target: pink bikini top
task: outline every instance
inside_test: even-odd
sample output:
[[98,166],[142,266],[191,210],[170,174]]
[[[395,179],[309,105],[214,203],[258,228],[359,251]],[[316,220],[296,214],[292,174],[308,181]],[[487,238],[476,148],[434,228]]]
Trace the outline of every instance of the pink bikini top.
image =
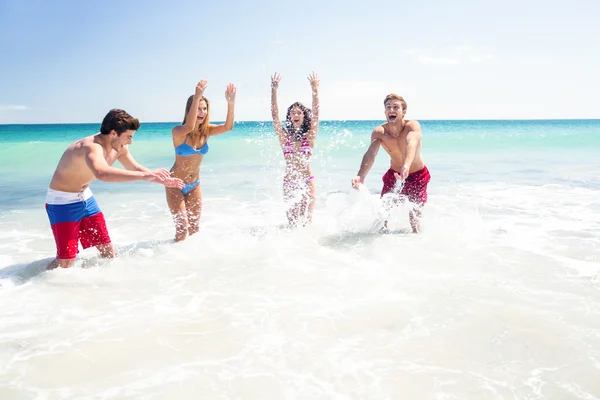
[[[306,137],[304,135],[299,152],[308,155],[312,155],[312,149]],[[289,136],[288,136],[287,140],[283,148],[283,154],[285,155],[290,154],[294,154],[295,152],[295,147],[293,146]]]

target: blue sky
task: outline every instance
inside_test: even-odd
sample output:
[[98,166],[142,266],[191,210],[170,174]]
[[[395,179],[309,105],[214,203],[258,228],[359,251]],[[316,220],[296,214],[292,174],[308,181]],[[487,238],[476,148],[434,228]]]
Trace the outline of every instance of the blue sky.
[[269,120],[270,74],[281,72],[280,105],[282,109],[296,100],[310,104],[309,73],[316,70],[321,79],[322,119],[382,119],[384,96],[392,91],[404,96],[408,103],[408,118],[430,119],[513,118],[600,118],[598,95],[600,91],[600,23],[600,0],[574,0],[553,5],[548,0],[462,1],[314,1],[218,0],[182,1],[114,0],[100,1],[0,0],[0,123],[59,123],[100,121],[110,108],[122,108],[143,121],[180,121],[183,115],[185,102],[199,79],[209,80],[205,95],[213,102],[211,120],[222,120],[226,114],[225,88],[228,81],[237,85],[236,120]]

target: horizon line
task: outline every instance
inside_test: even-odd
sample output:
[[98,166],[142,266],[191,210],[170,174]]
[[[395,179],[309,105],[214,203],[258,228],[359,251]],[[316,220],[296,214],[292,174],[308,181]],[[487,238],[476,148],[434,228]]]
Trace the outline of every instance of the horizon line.
[[[600,121],[600,117],[598,118],[498,118],[454,119],[447,119],[443,118],[439,119],[419,118],[418,121],[440,122],[444,121],[459,122],[498,121]],[[54,122],[46,123],[42,122],[30,123],[0,123],[0,126],[21,125],[78,125],[76,124],[84,125],[101,124],[101,120],[96,122]],[[318,121],[321,122],[385,122],[385,119],[325,119]],[[166,123],[171,124],[180,124],[180,121],[140,121],[140,125],[147,124],[162,124]],[[272,120],[234,120],[234,123],[272,123]],[[224,122],[226,121],[215,120],[214,123]]]

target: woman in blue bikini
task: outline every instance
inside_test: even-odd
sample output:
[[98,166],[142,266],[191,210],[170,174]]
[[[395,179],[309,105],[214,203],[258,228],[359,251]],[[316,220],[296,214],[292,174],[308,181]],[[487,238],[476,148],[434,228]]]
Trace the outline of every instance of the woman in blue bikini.
[[317,75],[313,71],[308,78],[312,91],[312,111],[302,104],[297,102],[287,108],[286,123],[285,128],[279,118],[279,113],[277,97],[277,92],[281,76],[276,72],[271,78],[271,108],[274,127],[282,149],[286,165],[283,183],[283,191],[284,199],[288,206],[287,215],[290,226],[310,224],[315,204],[316,188],[310,165],[312,153],[318,131],[319,119],[319,99],[318,92],[319,80]]
[[171,176],[179,178],[185,183],[184,189],[167,188],[166,192],[167,202],[173,217],[176,229],[175,242],[183,240],[188,236],[198,232],[202,206],[202,198],[200,182],[200,166],[204,155],[208,153],[208,138],[232,130],[234,125],[234,109],[236,89],[232,83],[228,84],[225,94],[228,106],[227,115],[225,124],[213,125],[209,123],[210,103],[203,95],[207,84],[207,80],[202,80],[196,85],[195,94],[189,97],[187,101],[183,123],[172,129],[172,135],[176,156],[175,162],[171,170]]

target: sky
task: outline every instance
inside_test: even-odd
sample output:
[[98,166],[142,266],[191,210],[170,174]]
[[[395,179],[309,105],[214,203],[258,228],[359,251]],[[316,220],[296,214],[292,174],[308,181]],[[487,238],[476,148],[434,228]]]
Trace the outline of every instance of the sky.
[[211,0],[182,1],[126,0],[81,1],[55,0],[0,0],[0,123],[97,123],[112,108],[122,108],[143,122],[182,121],[186,101],[200,79],[209,81],[205,94],[211,102],[211,121],[222,121],[226,114],[225,87],[230,81],[237,86],[235,120],[240,121],[270,120],[270,77],[275,71],[283,75],[278,95],[281,118],[288,105],[296,101],[311,105],[309,73],[314,70],[320,77],[321,120],[383,120],[383,98],[390,93],[400,94],[408,101],[407,119],[489,119],[600,118],[600,43],[600,0],[573,0],[561,3],[550,0],[363,1]]

